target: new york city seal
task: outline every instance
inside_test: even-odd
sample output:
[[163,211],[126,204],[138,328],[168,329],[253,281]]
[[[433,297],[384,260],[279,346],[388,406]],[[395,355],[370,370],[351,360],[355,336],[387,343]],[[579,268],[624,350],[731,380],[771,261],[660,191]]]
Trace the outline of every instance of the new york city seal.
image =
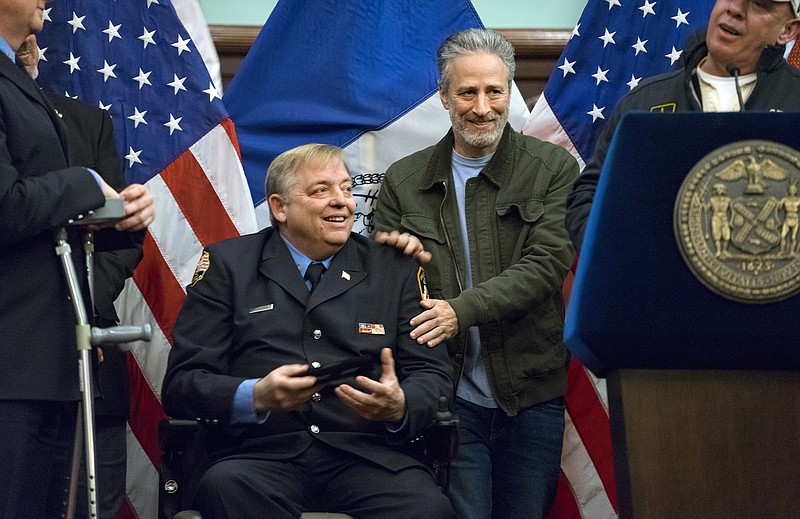
[[677,243],[687,265],[700,282],[723,297],[743,303],[770,303],[788,298],[800,291],[800,247],[798,231],[800,227],[800,196],[797,191],[800,180],[800,152],[781,144],[767,141],[754,140],[736,142],[717,149],[700,160],[685,178],[675,202],[674,227]]

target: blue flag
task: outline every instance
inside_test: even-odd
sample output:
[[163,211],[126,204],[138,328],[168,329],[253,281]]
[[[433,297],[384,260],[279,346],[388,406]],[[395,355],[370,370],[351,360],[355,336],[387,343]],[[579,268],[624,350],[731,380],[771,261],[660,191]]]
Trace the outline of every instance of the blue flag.
[[281,0],[275,8],[225,94],[225,103],[237,128],[246,176],[256,205],[264,200],[264,177],[269,164],[279,153],[302,144],[314,142],[345,147],[366,132],[382,129],[428,99],[437,89],[436,51],[447,36],[464,29],[483,26],[469,0],[387,0],[383,1],[299,0]]

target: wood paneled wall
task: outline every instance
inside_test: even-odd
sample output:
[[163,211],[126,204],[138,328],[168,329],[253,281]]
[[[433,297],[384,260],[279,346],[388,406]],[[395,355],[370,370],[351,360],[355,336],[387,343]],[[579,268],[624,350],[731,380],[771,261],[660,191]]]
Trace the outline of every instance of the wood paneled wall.
[[[541,92],[571,34],[571,29],[498,29],[515,47],[517,64],[516,81],[523,95],[530,105]],[[256,26],[211,25],[210,30],[220,58],[223,86],[227,85],[238,69],[242,61],[258,34],[261,28]]]

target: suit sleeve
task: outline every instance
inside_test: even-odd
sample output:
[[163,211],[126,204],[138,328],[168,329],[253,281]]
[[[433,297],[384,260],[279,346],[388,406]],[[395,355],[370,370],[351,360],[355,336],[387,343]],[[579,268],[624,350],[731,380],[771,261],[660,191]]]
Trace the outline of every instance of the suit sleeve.
[[3,111],[4,107],[0,104],[0,245],[9,245],[64,225],[69,219],[87,211],[104,205],[104,198],[101,189],[89,171],[81,167],[77,167],[45,172],[31,176],[21,176],[8,145],[7,132]]
[[398,338],[393,353],[395,359],[397,375],[405,395],[407,411],[405,427],[394,433],[389,433],[391,443],[404,443],[421,435],[434,419],[440,396],[445,396],[452,405],[454,386],[454,377],[452,364],[449,359],[446,347],[429,348],[420,345],[410,338],[411,326],[409,320],[420,312],[419,302],[421,297],[418,278],[418,273],[421,268],[417,262],[408,258],[401,258],[403,262],[411,266],[407,271],[407,276],[401,290],[400,311],[398,317]]
[[209,251],[208,265],[201,280],[188,287],[186,299],[173,328],[173,345],[170,352],[162,392],[163,409],[172,417],[192,419],[203,416],[229,424],[234,393],[244,378],[228,375],[231,345],[235,333],[233,319],[234,304],[232,291],[231,270],[212,247]]

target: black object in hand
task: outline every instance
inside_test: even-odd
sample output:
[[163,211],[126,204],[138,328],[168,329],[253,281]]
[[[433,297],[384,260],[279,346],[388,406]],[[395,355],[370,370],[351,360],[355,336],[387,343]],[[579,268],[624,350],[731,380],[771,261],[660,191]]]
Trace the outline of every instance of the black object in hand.
[[315,376],[317,379],[317,384],[322,384],[326,386],[338,385],[347,379],[353,378],[358,375],[369,375],[374,361],[373,357],[369,355],[363,355],[324,365],[318,368],[311,367],[307,372],[300,376]]

